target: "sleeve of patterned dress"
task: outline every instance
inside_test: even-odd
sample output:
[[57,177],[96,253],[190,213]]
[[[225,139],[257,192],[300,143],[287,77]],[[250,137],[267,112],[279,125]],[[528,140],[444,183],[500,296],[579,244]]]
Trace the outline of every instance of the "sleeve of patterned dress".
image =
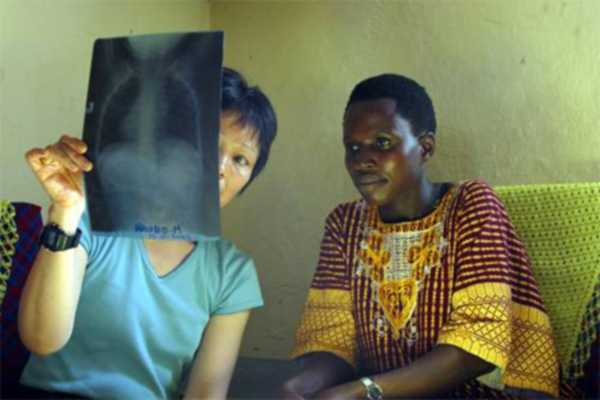
[[481,382],[499,389],[506,387],[536,390],[557,395],[558,367],[551,327],[535,280],[531,272],[530,263],[522,242],[518,238],[503,206],[491,188],[483,182],[473,181],[466,184],[457,211],[454,289],[451,301],[452,311],[438,338],[438,343],[454,345],[496,366],[495,371],[480,378]]
[[343,231],[344,211],[341,206],[333,211],[327,219],[324,234],[321,242],[319,262],[311,284],[299,327],[296,333],[296,343],[292,353],[292,357],[298,357],[306,353],[323,351],[332,353],[354,366],[356,365],[356,337],[354,319],[352,313],[352,307],[350,277],[348,258],[345,252],[345,232]]

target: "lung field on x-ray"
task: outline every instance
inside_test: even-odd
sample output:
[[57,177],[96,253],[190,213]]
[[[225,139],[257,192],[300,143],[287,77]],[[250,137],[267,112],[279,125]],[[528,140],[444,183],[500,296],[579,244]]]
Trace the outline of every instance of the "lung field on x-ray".
[[[99,116],[93,141],[96,177],[93,189],[87,191],[100,199],[93,204],[102,204],[102,222],[96,221],[96,229],[110,231],[131,231],[140,226],[185,227],[186,232],[207,233],[207,224],[215,224],[215,212],[218,232],[218,196],[215,204],[217,171],[216,131],[211,140],[206,140],[207,131],[218,127],[207,122],[206,108],[218,111],[220,104],[206,104],[190,83],[190,66],[179,59],[166,57],[150,45],[136,46],[129,46],[124,62],[114,65],[105,80],[103,101],[96,110]],[[207,210],[206,195],[212,196],[212,210]],[[215,226],[209,226],[208,231],[214,234]],[[217,69],[220,75],[220,59]]]
[[[114,208],[110,210],[113,221],[127,221],[127,225],[139,222],[150,222],[163,225],[172,223],[172,216],[179,221],[191,210],[186,210],[187,197],[195,197],[193,191],[200,188],[199,173],[202,163],[199,146],[193,141],[198,130],[197,115],[193,108],[195,103],[183,84],[170,76],[165,79],[151,79],[151,84],[141,85],[136,77],[124,84],[109,103],[107,114],[111,116],[101,128],[98,162],[102,189],[116,197],[113,202]],[[124,206],[128,203],[140,204],[142,212],[137,215],[137,221],[131,220],[131,210]],[[163,200],[166,196],[171,200],[166,204]],[[132,98],[137,99],[130,104]]]

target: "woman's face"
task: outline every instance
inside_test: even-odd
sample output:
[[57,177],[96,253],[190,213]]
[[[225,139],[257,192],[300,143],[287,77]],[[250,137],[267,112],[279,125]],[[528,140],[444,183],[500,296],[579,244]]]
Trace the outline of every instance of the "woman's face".
[[350,105],[347,111],[344,122],[344,131],[345,159],[346,167],[357,189],[367,201],[380,207],[386,207],[391,206],[402,199],[403,194],[414,189],[417,185],[423,172],[422,148],[413,131],[409,121],[397,114],[395,100],[385,98],[377,100],[358,102]]
[[258,136],[255,130],[249,126],[241,126],[238,122],[238,114],[234,112],[223,112],[220,118],[219,155],[219,175],[220,207],[223,208],[236,196],[249,180],[259,155],[259,145]]

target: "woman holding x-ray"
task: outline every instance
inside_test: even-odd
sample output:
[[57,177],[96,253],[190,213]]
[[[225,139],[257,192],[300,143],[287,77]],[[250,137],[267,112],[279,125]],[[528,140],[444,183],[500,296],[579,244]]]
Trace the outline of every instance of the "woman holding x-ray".
[[[263,305],[254,265],[251,259],[226,240],[204,241],[154,240],[99,236],[92,234],[84,214],[85,200],[82,186],[83,174],[94,168],[85,155],[88,146],[78,139],[64,135],[57,143],[28,151],[26,159],[51,200],[44,237],[63,237],[62,242],[43,243],[24,289],[19,316],[19,329],[23,341],[33,354],[23,373],[24,396],[47,396],[70,394],[81,397],[153,398],[193,397],[225,398],[250,309]],[[271,144],[276,135],[276,115],[267,97],[257,87],[248,87],[243,77],[233,70],[224,69],[222,107],[220,122],[220,165],[219,172],[220,206],[224,207],[261,172],[267,161]]]

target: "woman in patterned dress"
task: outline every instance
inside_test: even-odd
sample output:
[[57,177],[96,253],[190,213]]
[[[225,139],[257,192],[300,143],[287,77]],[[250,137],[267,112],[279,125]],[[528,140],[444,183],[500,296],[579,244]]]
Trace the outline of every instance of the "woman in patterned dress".
[[346,168],[363,199],[338,205],[326,219],[319,260],[297,334],[294,355],[303,367],[302,372],[288,380],[283,387],[284,397],[292,399],[409,398],[438,396],[475,397],[498,397],[558,394],[558,364],[549,321],[523,245],[518,238],[502,204],[489,186],[478,179],[458,183],[432,182],[426,177],[425,164],[434,154],[436,143],[436,121],[432,103],[424,88],[414,81],[403,76],[387,74],[365,79],[354,88],[347,103],[343,124]]

